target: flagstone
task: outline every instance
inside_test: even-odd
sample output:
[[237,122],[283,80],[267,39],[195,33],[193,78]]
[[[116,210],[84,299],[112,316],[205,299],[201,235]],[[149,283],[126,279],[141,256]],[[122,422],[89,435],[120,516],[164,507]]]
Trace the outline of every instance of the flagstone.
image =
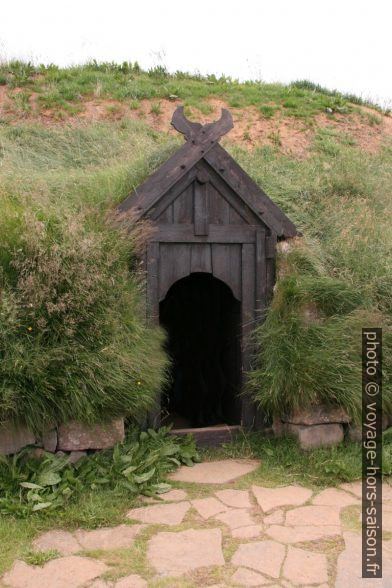
[[89,558],[72,555],[52,560],[42,566],[32,566],[17,560],[10,571],[3,576],[3,583],[11,588],[41,588],[45,587],[68,588],[78,588],[102,574],[109,569],[103,562]]
[[181,489],[172,489],[165,493],[159,494],[152,496],[143,496],[139,499],[144,503],[151,504],[155,504],[159,503],[163,501],[168,502],[182,501],[187,499],[188,497],[187,493]]
[[140,576],[135,574],[132,574],[123,578],[122,578],[115,583],[114,588],[147,588],[147,581]]
[[339,490],[335,488],[328,488],[315,496],[312,501],[312,504],[317,505],[331,506],[343,508],[344,507],[357,504],[361,504],[361,501],[357,498],[355,498],[346,492]]
[[44,533],[33,541],[32,546],[34,550],[39,551],[55,550],[62,555],[71,555],[76,553],[82,549],[82,548],[71,532],[60,530],[53,530]]
[[127,513],[126,518],[138,520],[145,523],[153,524],[176,525],[180,524],[183,520],[191,505],[186,501],[183,502],[162,504],[160,504],[132,509]]
[[270,583],[270,580],[266,578],[260,574],[252,570],[243,567],[239,567],[235,572],[231,578],[232,583],[242,586],[259,586]]
[[284,523],[284,514],[283,510],[279,509],[277,510],[271,514],[263,518],[263,523],[267,525],[271,525],[274,524],[279,525]]
[[261,464],[256,460],[240,460],[228,459],[218,461],[204,462],[196,464],[192,467],[182,466],[176,471],[170,474],[169,478],[176,481],[210,484],[222,484],[227,483],[245,475],[255,470]]
[[158,495],[162,500],[167,501],[182,501],[187,499],[188,497],[186,492],[182,489],[181,489],[174,488],[169,491]]
[[282,544],[269,540],[263,541],[241,544],[233,556],[231,562],[236,566],[247,567],[268,575],[274,578],[280,577],[280,570],[285,554],[285,548]]
[[219,520],[225,524],[231,529],[235,529],[239,527],[244,527],[253,525],[255,522],[247,509],[231,509],[233,510],[228,510],[215,516],[215,519]]
[[302,505],[310,499],[312,495],[312,491],[304,487],[292,485],[290,486],[274,488],[268,488],[252,485],[252,491],[259,505],[264,512],[267,512],[275,508],[283,506],[295,506]]
[[266,531],[267,534],[275,540],[284,543],[295,543],[307,541],[314,541],[329,537],[341,535],[342,531],[340,526],[298,526],[294,527],[275,525],[271,525]]
[[286,513],[286,525],[297,526],[308,526],[306,525],[315,526],[340,526],[339,508],[328,506],[306,506],[300,507],[290,510]]
[[215,492],[215,496],[221,501],[225,504],[230,507],[239,508],[249,508],[252,506],[249,497],[248,491],[244,490],[225,489]]
[[159,532],[149,540],[147,548],[147,557],[149,562],[159,575],[168,576],[178,576],[201,567],[224,565],[225,562],[222,550],[222,535],[220,529],[189,529],[189,530],[178,532]]
[[88,531],[80,529],[75,532],[75,537],[84,550],[90,550],[103,549],[101,550],[124,548],[128,547],[133,544],[136,537],[145,526],[146,525],[127,525],[123,524],[112,528],[102,528]]
[[196,499],[191,501],[192,506],[195,508],[202,518],[207,519],[221,512],[228,510],[228,507],[216,498],[211,496],[206,498]]
[[256,524],[254,525],[250,525],[232,529],[232,538],[252,538],[257,537],[261,534],[263,530],[263,526],[260,524]]
[[358,480],[354,482],[344,483],[339,486],[339,488],[347,492],[350,492],[356,496],[360,499],[362,498],[362,480]]
[[392,557],[385,557],[386,553],[383,553],[383,579],[372,578],[368,579],[362,578],[362,538],[360,533],[344,532],[345,550],[339,556],[337,562],[337,571],[335,588],[346,588],[349,586],[355,586],[355,588],[390,588],[392,584],[391,580],[392,576]]
[[316,584],[324,582],[328,582],[327,563],[326,555],[320,553],[316,553],[309,551],[289,546],[287,556],[283,568],[283,575],[293,583],[298,584],[301,586],[308,584]]
[[96,579],[91,583],[88,584],[88,588],[114,588],[114,583],[109,581],[107,582],[101,579],[102,578],[97,578],[99,579]]

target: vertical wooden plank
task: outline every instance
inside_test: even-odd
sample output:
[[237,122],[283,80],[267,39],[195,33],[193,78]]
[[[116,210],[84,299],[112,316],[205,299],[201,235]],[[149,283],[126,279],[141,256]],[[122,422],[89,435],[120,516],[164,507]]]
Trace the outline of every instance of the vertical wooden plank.
[[181,224],[189,224],[193,223],[193,217],[194,183],[192,183],[174,200],[173,205],[173,222]]
[[241,271],[241,244],[220,244],[214,243],[212,246],[212,272],[215,277],[221,280],[230,287],[235,298],[238,300],[242,300],[242,290],[241,286],[242,282]]
[[236,225],[247,224],[245,220],[236,212],[234,208],[228,205],[228,202],[227,204],[229,211],[229,219],[228,223],[231,224]]
[[198,236],[204,236],[208,235],[208,221],[207,198],[207,188],[208,184],[196,181],[194,184],[194,234]]
[[255,252],[256,256],[255,263],[255,279],[256,297],[255,302],[256,318],[264,310],[266,302],[266,290],[267,284],[265,250],[265,229],[260,227],[256,231],[256,235]]
[[211,244],[195,243],[191,245],[191,264],[190,272],[201,272],[212,273],[211,246]]
[[230,221],[229,218],[230,213],[229,211],[230,207],[228,203],[210,182],[208,185],[208,195],[209,217],[209,223],[212,224],[224,225],[228,225]]
[[146,266],[147,272],[147,315],[150,323],[154,325],[159,324],[159,293],[158,284],[159,274],[158,276],[159,268],[159,242],[149,242],[147,245]]
[[[242,386],[250,368],[251,354],[250,334],[254,326],[255,314],[255,245],[251,244],[244,244],[242,247],[242,311],[241,315],[242,327]],[[242,398],[242,425],[247,428],[253,428],[255,421],[255,410],[254,403],[245,394]]]
[[162,300],[166,295],[169,288],[178,280],[189,275],[190,271],[191,249],[191,244],[177,243],[160,243],[160,253],[159,257],[160,261],[159,270],[159,300]]
[[[159,266],[159,243],[155,242],[151,242],[147,244],[146,253],[147,285],[147,314],[148,322],[152,325],[159,325],[159,296],[158,292]],[[157,428],[160,426],[161,416],[161,399],[159,397],[147,416],[148,426],[153,428]]]
[[170,204],[159,216],[156,221],[160,224],[172,224],[173,222],[173,204]]
[[277,238],[276,233],[272,232],[270,233],[272,234],[266,237],[266,300],[266,305],[268,305],[272,297],[276,278],[276,252]]

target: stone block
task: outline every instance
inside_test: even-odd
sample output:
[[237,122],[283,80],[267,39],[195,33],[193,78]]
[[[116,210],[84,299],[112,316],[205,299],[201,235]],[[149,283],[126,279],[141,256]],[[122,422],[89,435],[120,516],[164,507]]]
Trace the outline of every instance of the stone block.
[[343,441],[344,436],[343,425],[336,423],[332,423],[330,424],[323,424],[307,426],[292,424],[287,424],[287,434],[295,437],[298,441],[302,449],[309,449],[337,445]]
[[42,443],[43,447],[46,451],[54,453],[56,451],[57,447],[58,437],[56,428],[51,430],[47,431],[42,435]]
[[26,446],[34,444],[36,440],[35,436],[26,426],[20,425],[16,425],[12,423],[6,423],[0,427],[0,454],[4,455],[8,455],[16,453]]
[[310,408],[291,412],[291,414],[282,416],[282,422],[298,425],[312,425],[336,423],[347,423],[351,421],[344,409],[340,407],[327,407],[322,405],[318,405]]
[[124,440],[124,420],[120,418],[107,423],[88,425],[77,422],[71,422],[61,425],[58,430],[58,440],[57,449],[64,451],[80,451],[88,449],[101,449],[113,447],[115,444]]
[[349,425],[347,431],[347,436],[348,440],[355,442],[361,442],[362,440],[362,427],[357,425]]

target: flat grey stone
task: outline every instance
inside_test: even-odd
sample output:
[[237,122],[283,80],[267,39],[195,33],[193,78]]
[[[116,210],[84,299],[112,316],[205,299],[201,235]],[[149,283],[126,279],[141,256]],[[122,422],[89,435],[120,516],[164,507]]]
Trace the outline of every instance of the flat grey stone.
[[66,451],[77,451],[89,449],[96,449],[109,448],[124,440],[124,418],[119,418],[107,423],[98,424],[89,426],[78,422],[70,422],[59,426],[58,433],[58,442],[57,446],[59,450]]
[[233,509],[216,515],[215,518],[220,521],[227,525],[231,529],[235,529],[240,527],[244,527],[254,525],[255,522],[247,509]]
[[330,407],[320,405],[305,409],[295,411],[288,415],[282,417],[282,421],[292,424],[301,425],[312,425],[336,423],[347,423],[351,420],[345,410],[339,407]]
[[240,566],[232,576],[231,580],[234,584],[242,586],[259,586],[270,583],[270,581],[260,574],[252,570]]
[[250,568],[262,573],[266,574],[274,578],[279,578],[281,566],[285,556],[285,547],[281,544],[274,541],[266,540],[263,541],[241,544],[231,559],[233,565]]
[[259,505],[264,512],[267,512],[275,508],[283,506],[296,506],[301,505],[308,501],[312,495],[312,491],[301,486],[292,485],[283,487],[271,488],[262,487],[254,485],[252,487],[252,491]]
[[284,514],[283,510],[279,509],[269,515],[264,517],[262,522],[266,525],[280,525],[284,523]]
[[344,437],[343,425],[337,423],[314,425],[299,425],[286,423],[285,430],[286,434],[296,438],[301,448],[305,450],[314,449],[320,447],[327,447],[337,445],[343,441]]
[[169,478],[176,481],[187,482],[210,484],[223,484],[232,481],[253,471],[259,467],[259,462],[255,460],[240,460],[229,459],[223,460],[207,462],[196,464],[192,467],[183,466],[175,472],[170,474]]
[[286,525],[293,526],[305,526],[309,525],[314,526],[332,526],[339,527],[340,525],[339,508],[328,506],[305,506],[289,510],[286,514]]
[[319,584],[324,582],[328,582],[327,561],[325,554],[316,553],[306,550],[289,546],[287,556],[283,568],[283,574],[290,582],[302,586],[308,584]]
[[115,583],[114,588],[147,588],[147,581],[140,576],[135,574],[132,574],[123,578],[122,578]]
[[136,537],[145,526],[146,525],[127,525],[123,524],[110,528],[102,528],[94,530],[85,530],[79,529],[74,533],[75,538],[84,550],[103,550],[125,548],[133,544]]
[[15,453],[26,446],[34,444],[36,440],[35,435],[26,427],[22,425],[17,426],[10,422],[8,422],[0,426],[0,455],[7,455]]
[[61,530],[53,530],[44,533],[33,541],[32,545],[35,551],[41,551],[56,550],[62,555],[66,556],[76,553],[82,549],[82,547],[70,532]]
[[246,490],[225,489],[215,492],[215,496],[221,501],[225,504],[230,507],[239,508],[249,508],[252,506],[249,497],[249,492]]
[[232,538],[241,538],[247,539],[257,537],[263,532],[263,526],[260,524],[256,524],[252,525],[246,526],[232,529]]
[[362,539],[360,533],[344,532],[345,550],[338,556],[337,565],[337,571],[335,588],[346,588],[351,586],[357,588],[392,588],[392,560],[391,556],[385,557],[388,552],[388,547],[383,554],[383,579],[378,579],[374,578],[366,579],[362,578]]
[[202,518],[207,519],[217,514],[228,510],[228,507],[216,498],[214,497],[205,497],[207,498],[196,499],[191,501],[192,506],[194,507]]
[[78,462],[82,458],[87,456],[87,453],[84,451],[71,451],[69,455],[69,463],[74,464]]
[[108,567],[100,561],[89,558],[71,555],[66,557],[52,560],[42,566],[31,566],[21,561],[16,561],[10,571],[4,575],[3,580],[5,584],[11,588],[80,588],[88,582],[98,577],[108,570]]
[[187,492],[181,489],[174,488],[169,491],[165,493],[157,495],[164,501],[182,501],[187,499]]
[[155,504],[158,502],[177,502],[182,501],[187,499],[187,494],[184,490],[180,489],[173,489],[163,494],[159,494],[152,496],[142,496],[141,498],[142,502],[151,504]]
[[338,508],[342,508],[348,506],[362,503],[358,498],[355,498],[346,492],[339,490],[335,488],[328,488],[315,496],[311,502],[315,505],[333,506]]
[[136,520],[150,524],[177,525],[181,523],[191,506],[189,502],[185,501],[184,502],[159,504],[132,509],[126,514],[127,518]]
[[266,533],[273,539],[282,543],[286,543],[286,544],[303,542],[314,541],[330,537],[339,536],[342,532],[340,526],[322,525],[317,526],[305,525],[292,527],[288,526],[272,525],[266,529]]
[[51,430],[47,431],[42,435],[42,443],[43,447],[46,451],[54,453],[56,451],[58,438],[57,437],[57,432],[56,428]]
[[203,529],[201,530],[191,529],[184,531],[175,533],[171,532],[162,532],[158,533],[149,540],[147,550],[147,557],[150,564],[160,576],[179,576],[196,569],[210,566],[225,565],[222,549],[222,537],[220,529]]
[[356,496],[360,499],[362,498],[362,480],[358,480],[354,482],[343,483],[338,487],[346,492],[350,492]]

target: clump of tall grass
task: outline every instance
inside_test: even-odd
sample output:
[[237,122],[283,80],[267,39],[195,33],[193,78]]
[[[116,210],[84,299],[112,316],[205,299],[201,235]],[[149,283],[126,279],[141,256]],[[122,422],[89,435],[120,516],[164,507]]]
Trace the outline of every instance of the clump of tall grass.
[[383,327],[384,377],[383,391],[384,411],[392,414],[392,382],[391,378],[392,338],[392,193],[391,152],[388,144],[375,156],[368,155],[349,145],[336,144],[336,150],[326,150],[316,142],[314,155],[306,161],[295,161],[263,148],[252,154],[235,149],[236,156],[272,198],[288,213],[303,235],[302,239],[295,240],[288,252],[278,258],[278,277],[272,302],[264,321],[255,331],[257,350],[254,359],[254,369],[249,375],[249,388],[254,398],[269,415],[280,414],[321,402],[344,407],[354,420],[359,420],[361,408],[361,327]]
[[[107,213],[121,194],[123,198],[133,185],[132,178],[123,176],[127,163],[118,159],[119,143],[131,150],[136,148],[138,130],[134,127],[123,135],[114,133],[104,138],[106,127],[47,132],[43,129],[3,130],[3,160],[0,217],[0,421],[12,420],[25,423],[38,432],[53,424],[74,419],[87,422],[103,420],[119,415],[128,415],[135,420],[142,418],[154,402],[165,378],[167,359],[162,349],[163,333],[146,325],[142,282],[137,255],[150,230],[147,225],[135,224],[131,218],[121,219],[121,223]],[[143,174],[150,156],[154,159],[155,139],[143,141],[145,148],[143,168],[136,171]],[[103,149],[110,143],[117,163],[111,163]],[[91,184],[88,198],[84,193],[86,182]],[[117,195],[111,192],[118,180]],[[95,140],[99,135],[101,139],[100,147]]]

